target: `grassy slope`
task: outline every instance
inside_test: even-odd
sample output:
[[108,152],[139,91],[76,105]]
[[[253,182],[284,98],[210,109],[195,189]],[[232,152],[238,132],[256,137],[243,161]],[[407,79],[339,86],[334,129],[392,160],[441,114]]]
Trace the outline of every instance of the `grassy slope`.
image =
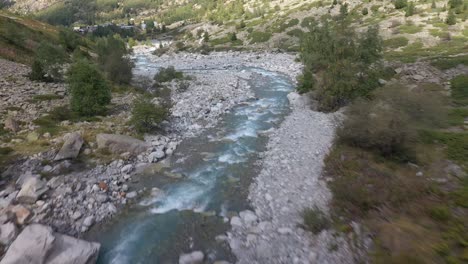
[[58,43],[58,31],[56,27],[28,18],[20,17],[4,11],[0,11],[0,57],[17,62],[28,64],[32,63],[32,59],[34,55],[34,51],[42,40],[54,43]]

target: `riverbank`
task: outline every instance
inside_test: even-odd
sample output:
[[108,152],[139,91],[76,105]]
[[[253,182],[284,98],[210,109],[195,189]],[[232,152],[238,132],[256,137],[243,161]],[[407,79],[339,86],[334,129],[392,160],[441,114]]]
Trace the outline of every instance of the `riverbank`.
[[331,194],[327,187],[326,183],[321,177],[324,159],[332,145],[337,124],[340,113],[328,114],[312,111],[306,96],[301,96],[293,92],[288,97],[290,101],[292,110],[278,129],[274,130],[269,136],[267,151],[263,154],[262,171],[250,188],[249,197],[255,212],[247,211],[241,212],[239,217],[230,218],[232,229],[228,234],[228,241],[233,251],[238,259],[238,263],[352,263],[352,255],[346,241],[332,231],[326,230],[315,236],[301,227],[303,222],[302,214],[303,210],[315,205],[323,211],[328,213],[328,204],[331,198]]

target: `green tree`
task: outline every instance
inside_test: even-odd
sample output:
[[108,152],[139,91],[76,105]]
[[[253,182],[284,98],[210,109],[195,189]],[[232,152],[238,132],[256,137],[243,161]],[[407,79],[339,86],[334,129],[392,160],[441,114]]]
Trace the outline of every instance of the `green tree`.
[[449,2],[448,3],[451,9],[455,9],[461,7],[463,4],[463,0],[449,0]]
[[129,52],[126,47],[125,42],[118,36],[109,36],[105,38],[101,38],[97,41],[96,48],[97,52],[99,56],[98,61],[101,68],[106,74],[107,78],[112,81],[118,84],[129,84],[132,78],[132,69],[134,66],[133,62],[127,57]]
[[410,2],[407,6],[406,8],[405,15],[407,17],[414,15],[415,9],[414,3],[412,2]]
[[151,98],[145,95],[141,95],[133,101],[132,111],[132,115],[130,120],[130,124],[134,126],[134,127],[138,132],[143,133],[149,132],[158,126],[167,116],[168,112],[166,108],[167,107],[155,105],[152,101]]
[[75,33],[69,29],[65,28],[61,28],[59,32],[59,41],[60,43],[67,51],[72,52],[81,44],[81,40],[79,36]]
[[335,21],[323,21],[321,26],[314,24],[309,27],[310,33],[306,34],[301,43],[301,58],[305,65],[303,73],[299,80],[299,92],[314,91],[314,97],[317,101],[319,110],[332,111],[348,103],[356,97],[365,96],[378,86],[378,77],[381,68],[379,62],[382,55],[382,41],[378,34],[378,27],[371,27],[363,34],[358,34],[352,29],[348,18],[341,18]]
[[396,9],[401,9],[405,8],[408,4],[408,0],[395,0],[394,3]]
[[457,23],[457,19],[455,13],[454,14],[453,10],[449,10],[448,13],[447,19],[446,20],[446,24],[451,25],[455,25]]
[[86,60],[79,60],[70,67],[67,80],[69,85],[70,101],[71,109],[80,115],[85,116],[91,116],[102,113],[111,100],[111,91],[105,79],[99,71],[93,64]]
[[434,0],[432,0],[431,8],[434,9],[436,9],[437,8],[436,1]]
[[363,16],[368,15],[368,8],[366,7],[362,9],[362,15],[365,15]]

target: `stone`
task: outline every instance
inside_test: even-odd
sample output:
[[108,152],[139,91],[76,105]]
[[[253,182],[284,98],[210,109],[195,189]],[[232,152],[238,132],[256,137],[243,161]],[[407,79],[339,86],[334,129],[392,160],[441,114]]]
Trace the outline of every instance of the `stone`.
[[199,251],[195,251],[190,253],[180,255],[179,260],[179,264],[199,264],[203,262],[204,256],[203,252]]
[[129,152],[134,155],[137,155],[147,150],[150,146],[149,144],[143,141],[127,136],[123,135],[111,134],[98,134],[96,138],[97,144],[100,149],[104,148],[108,148],[112,152],[117,154],[121,154],[127,152]]
[[45,263],[50,264],[87,264],[96,263],[100,247],[99,243],[85,241],[61,234],[55,233],[55,239],[54,246],[48,255],[47,259]]
[[11,117],[9,117],[5,120],[4,124],[4,128],[9,131],[16,133],[16,132],[20,131],[20,126],[18,121]]
[[131,198],[136,198],[137,196],[137,192],[135,191],[131,191],[133,192],[130,192],[126,194],[126,198],[133,199]]
[[18,232],[18,230],[15,224],[11,222],[7,223],[0,226],[0,243],[5,246],[11,244],[16,237]]
[[148,157],[148,162],[152,163],[156,162],[161,159],[165,157],[165,155],[164,151],[160,150],[158,150],[156,151],[151,153]]
[[22,185],[21,189],[17,195],[16,200],[21,203],[28,203],[32,204],[35,203],[38,198],[48,190],[46,183],[35,177],[31,177],[27,179],[26,179],[24,183]]
[[50,227],[38,224],[33,224],[26,227],[11,245],[5,255],[0,264],[16,264],[20,263],[37,264],[86,264],[95,263],[97,260],[100,244],[77,239],[72,237],[53,232]]
[[16,205],[9,210],[15,215],[17,224],[22,225],[24,225],[31,215],[31,212],[27,208],[22,205]]
[[52,189],[55,189],[61,185],[63,181],[63,177],[54,177],[47,182],[47,186]]
[[89,216],[85,218],[83,222],[83,225],[87,227],[89,227],[93,225],[94,223],[94,218],[93,216]]
[[80,211],[76,211],[72,214],[71,218],[76,221],[77,220],[80,218],[81,218],[82,215]]
[[33,132],[29,133],[26,137],[26,140],[29,142],[34,142],[38,140],[39,138],[39,134],[35,132]]
[[289,228],[285,227],[280,227],[282,228],[278,228],[278,230],[277,230],[279,234],[285,235],[286,234],[291,234],[292,232],[293,231]]
[[134,169],[132,164],[127,164],[129,165],[124,165],[126,166],[122,167],[121,172],[123,174],[128,174],[132,172],[133,170]]
[[242,222],[246,223],[248,225],[252,224],[252,223],[257,221],[257,217],[254,212],[253,212],[249,210],[246,210],[239,213],[240,218],[244,221]]
[[243,226],[242,222],[240,218],[236,216],[235,216],[231,218],[230,222],[231,226]]
[[105,194],[98,194],[96,197],[96,201],[99,203],[104,203],[108,201],[108,196]]
[[73,159],[77,157],[83,145],[84,141],[80,133],[78,132],[72,132],[74,133],[69,133],[64,136],[64,143],[62,147],[53,160],[57,161],[67,159]]
[[54,245],[55,238],[52,229],[49,227],[37,224],[33,224],[26,227],[15,240],[11,245],[5,255],[0,264],[15,264],[19,263],[40,264],[46,263],[48,255]]

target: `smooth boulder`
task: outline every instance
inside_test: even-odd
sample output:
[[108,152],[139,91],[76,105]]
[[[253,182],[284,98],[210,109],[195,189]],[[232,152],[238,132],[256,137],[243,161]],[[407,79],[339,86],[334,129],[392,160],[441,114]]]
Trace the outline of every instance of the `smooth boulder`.
[[54,233],[50,227],[38,224],[33,224],[26,227],[11,245],[5,255],[0,264],[16,264],[20,263],[39,264],[91,264],[96,262],[100,248],[100,244],[77,239],[72,237],[56,233]]
[[67,134],[64,137],[64,143],[62,147],[53,160],[57,161],[67,159],[73,159],[77,157],[83,145],[84,141],[80,133],[78,132],[75,132]]
[[195,251],[190,253],[181,255],[179,258],[179,264],[199,264],[203,262],[204,256],[203,252],[199,251]]
[[48,254],[54,245],[55,238],[52,229],[42,225],[34,224],[26,227],[11,245],[5,255],[0,264],[16,264],[20,263],[39,264],[47,263],[46,262]]
[[108,148],[112,152],[116,154],[120,154],[128,152],[134,155],[137,155],[145,151],[150,147],[148,143],[129,136],[113,134],[98,134],[96,138],[97,144],[100,149],[104,148]]

